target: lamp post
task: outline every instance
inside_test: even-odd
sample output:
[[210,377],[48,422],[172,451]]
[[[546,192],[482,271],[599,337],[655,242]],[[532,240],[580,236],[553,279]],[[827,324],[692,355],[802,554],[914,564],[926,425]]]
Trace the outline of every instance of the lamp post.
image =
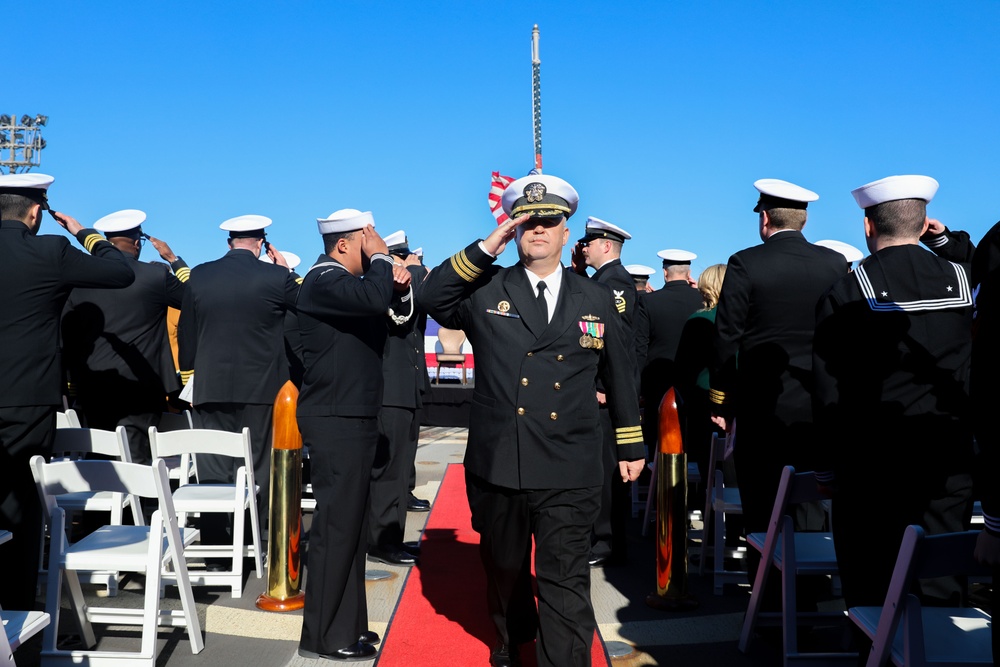
[[40,165],[41,152],[46,146],[46,141],[41,135],[41,128],[47,124],[48,117],[40,114],[31,117],[25,113],[18,122],[16,114],[12,115],[2,114],[0,118],[0,173],[24,173]]

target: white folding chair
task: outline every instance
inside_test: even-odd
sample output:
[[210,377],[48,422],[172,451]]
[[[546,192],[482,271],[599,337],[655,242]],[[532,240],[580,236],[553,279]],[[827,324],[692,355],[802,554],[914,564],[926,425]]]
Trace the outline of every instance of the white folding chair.
[[[758,625],[781,625],[783,634],[783,665],[799,660],[827,660],[856,657],[857,653],[839,652],[800,652],[798,646],[798,624],[815,625],[834,620],[846,620],[846,611],[801,612],[796,608],[797,578],[801,576],[837,576],[839,571],[831,532],[795,532],[791,515],[794,505],[824,500],[818,489],[813,472],[796,473],[792,466],[784,466],[766,533],[752,533],[746,537],[749,545],[762,553],[738,645],[741,652],[747,652],[751,638]],[[772,566],[780,570],[782,586],[782,610],[778,612],[761,612],[761,601]]]
[[[56,430],[53,443],[52,460],[79,460],[90,454],[105,456],[124,462],[132,462],[125,429],[122,425],[111,431],[67,426]],[[129,508],[135,525],[145,525],[137,498],[131,495],[104,491],[86,491],[60,495],[56,500],[57,504],[69,514],[80,512],[109,512],[111,525],[121,525],[124,519],[123,510]],[[79,575],[85,583],[105,585],[108,596],[116,596],[118,589],[118,572],[104,569]],[[44,545],[45,533],[43,529],[39,568],[39,589],[46,580],[47,573],[44,562]],[[66,412],[70,421],[77,421],[75,413],[71,409]]]
[[[52,527],[46,607],[52,621],[43,634],[42,663],[48,667],[62,665],[152,667],[156,664],[158,626],[186,627],[193,654],[200,653],[204,645],[183,553],[183,540],[172,502],[165,465],[161,460],[154,460],[152,466],[101,460],[66,461],[46,463],[40,455],[31,458],[31,468]],[[158,508],[153,514],[149,526],[106,525],[72,545],[66,538],[66,512],[55,502],[58,495],[83,491],[107,491],[158,499]],[[141,609],[98,607],[85,602],[77,572],[108,568],[145,574],[144,604]],[[93,623],[141,626],[141,646],[139,652],[117,652],[93,650],[97,643]],[[64,582],[70,595],[70,607],[76,618],[87,650],[61,650],[56,646]],[[161,580],[167,566],[171,567],[179,589],[182,610],[160,609]]]
[[867,663],[868,667],[880,667],[891,661],[894,665],[920,667],[927,665],[994,665],[992,650],[991,615],[975,607],[922,607],[917,597],[910,592],[913,582],[919,579],[955,575],[990,575],[990,569],[977,563],[973,556],[979,530],[928,536],[920,526],[912,525],[906,528],[883,607],[854,607],[848,610],[849,617],[873,642]]
[[725,458],[726,437],[712,434],[710,448],[704,516],[704,527],[702,545],[702,557],[699,563],[699,575],[704,573],[705,562],[711,553],[713,568],[713,590],[715,595],[723,595],[725,583],[746,583],[748,574],[743,570],[726,570],[725,565],[726,558],[743,560],[746,554],[746,546],[726,547],[726,515],[742,515],[742,504],[738,486],[725,486],[722,465]]
[[77,412],[73,409],[68,408],[64,411],[57,411],[56,416],[56,428],[79,428],[82,426]]
[[[16,667],[14,653],[23,643],[46,627],[50,621],[50,616],[47,612],[29,611],[4,610],[0,607],[0,619],[2,623],[4,632],[0,634],[0,665],[10,665],[10,667]],[[0,530],[0,545],[12,539],[12,534],[5,530]]]
[[[181,456],[182,470],[191,455],[204,454],[224,455],[242,460],[244,464],[237,469],[235,482],[231,484],[192,483],[182,477],[173,495],[174,506],[179,515],[190,513],[233,513],[232,545],[192,544],[185,551],[188,558],[232,558],[233,564],[231,571],[214,572],[197,570],[189,572],[193,585],[227,585],[231,587],[233,597],[241,597],[243,585],[243,557],[254,557],[257,578],[263,577],[262,549],[257,509],[257,487],[254,481],[249,429],[245,428],[239,433],[208,429],[190,429],[164,433],[151,426],[149,430],[151,450],[154,457]],[[244,545],[244,516],[248,511],[251,523],[252,544]]]
[[[192,415],[188,409],[178,413],[168,412],[162,412],[157,431],[161,433],[190,429],[194,429]],[[163,458],[167,466],[169,477],[173,480],[180,480],[182,473],[181,456],[172,456]],[[197,461],[195,456],[190,456],[188,465],[185,469],[188,479],[197,479]]]

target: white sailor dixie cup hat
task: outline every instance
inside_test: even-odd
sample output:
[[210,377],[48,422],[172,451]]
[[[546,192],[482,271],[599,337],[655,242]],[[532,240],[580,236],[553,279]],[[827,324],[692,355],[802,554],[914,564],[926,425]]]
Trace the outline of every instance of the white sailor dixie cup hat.
[[389,254],[402,256],[405,257],[412,253],[408,246],[408,241],[404,230],[399,230],[384,237],[384,241],[386,242]]
[[847,243],[836,240],[820,240],[815,242],[815,245],[825,247],[836,251],[843,255],[848,263],[852,263],[860,260],[864,258],[863,252],[859,249]]
[[272,219],[259,215],[242,215],[227,220],[220,224],[220,229],[229,231],[230,238],[263,238],[267,235],[263,230],[272,224]]
[[648,277],[654,275],[657,270],[651,267],[639,264],[631,264],[623,266],[630,275],[638,277]]
[[778,208],[806,209],[808,204],[819,199],[819,195],[809,190],[789,182],[778,179],[760,179],[754,182],[754,187],[761,193],[753,212]]
[[0,174],[0,194],[7,194],[23,196],[42,205],[42,209],[48,209],[47,190],[54,180],[53,176],[37,173],[25,173],[21,174]]
[[509,184],[502,194],[502,208],[509,217],[515,218],[528,213],[533,217],[551,217],[559,215],[570,217],[576,212],[579,201],[579,194],[568,182],[555,176],[544,174],[535,174],[518,179]]
[[619,227],[611,223],[595,217],[589,216],[585,224],[585,235],[579,239],[578,243],[588,242],[595,239],[607,239],[624,243],[624,241],[631,238],[631,234]]
[[146,213],[137,209],[124,209],[102,217],[94,223],[93,228],[101,232],[106,236],[122,236],[137,237],[142,234],[141,225],[146,219]]
[[319,233],[324,234],[341,233],[359,230],[366,226],[374,227],[374,219],[371,212],[363,212],[357,209],[345,208],[333,212],[326,218],[317,218]]
[[[301,262],[301,258],[297,255],[288,251],[278,251],[284,258],[288,266],[289,270],[292,270],[298,266]],[[273,264],[273,260],[266,253],[262,252],[259,257],[259,260],[266,263]]]
[[864,209],[890,201],[905,199],[920,199],[929,203],[935,195],[939,186],[938,182],[931,177],[919,175],[899,175],[884,178],[867,184],[853,190],[852,194],[860,208]]
[[679,264],[690,264],[692,260],[696,259],[697,255],[691,252],[679,249],[666,249],[658,252],[657,255],[663,262],[663,266]]

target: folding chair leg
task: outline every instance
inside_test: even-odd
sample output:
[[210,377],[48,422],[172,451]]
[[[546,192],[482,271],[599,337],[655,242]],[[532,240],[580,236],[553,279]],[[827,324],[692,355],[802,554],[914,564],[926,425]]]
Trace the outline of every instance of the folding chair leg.
[[262,553],[268,546],[261,543],[261,537],[258,513],[255,511],[250,512],[251,530],[253,543],[252,548],[255,566],[256,577],[259,579],[263,577],[263,562]]
[[[233,520],[233,541],[232,554],[233,560],[232,571],[234,575],[234,582],[231,587],[231,596],[238,599],[242,594],[242,582],[243,562],[245,550],[244,546],[245,518],[246,511],[239,511],[234,513]],[[237,489],[240,493],[243,490],[238,481]]]
[[[183,552],[183,543],[177,523],[168,523],[164,526],[168,534],[168,548],[171,563],[175,572],[177,586],[191,648],[193,654],[199,654],[204,648],[204,643],[186,562]],[[162,580],[158,583],[162,584]]]
[[784,654],[787,663],[788,656],[794,656],[798,655],[797,626],[797,579],[795,574],[796,566],[792,558],[794,551],[794,527],[791,517],[784,516],[781,538],[782,546],[782,555],[784,559],[782,571],[782,608],[781,613]]
[[718,574],[720,571],[725,570],[725,512],[717,513],[713,512],[713,519],[715,523],[714,530],[714,540],[713,587],[715,595],[722,595],[724,587],[723,579]]
[[739,639],[738,647],[741,652],[746,653],[748,649],[750,639],[756,628],[763,596],[763,590],[766,586],[771,564],[768,559],[762,557],[758,566],[752,589],[750,600]]

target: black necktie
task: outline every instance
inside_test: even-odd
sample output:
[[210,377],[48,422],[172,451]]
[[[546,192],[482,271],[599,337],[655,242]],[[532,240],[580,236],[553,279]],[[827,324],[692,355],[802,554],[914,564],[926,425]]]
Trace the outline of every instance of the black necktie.
[[545,293],[546,285],[544,281],[539,281],[537,285],[538,294],[537,295],[537,301],[547,322],[549,318],[547,303]]

